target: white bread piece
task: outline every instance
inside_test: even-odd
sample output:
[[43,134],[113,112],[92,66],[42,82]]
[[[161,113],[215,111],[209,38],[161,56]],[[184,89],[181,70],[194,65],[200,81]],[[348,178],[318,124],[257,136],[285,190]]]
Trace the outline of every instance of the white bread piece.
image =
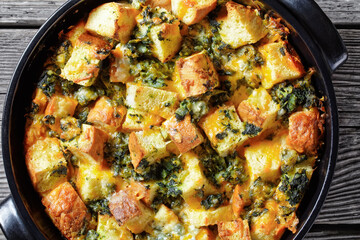
[[220,22],[220,35],[223,41],[228,44],[233,48],[237,48],[246,45],[255,43],[265,36],[266,36],[267,32],[264,24],[262,19],[259,15],[259,11],[242,5],[231,1],[225,4],[227,13],[225,16],[221,15],[216,20]]
[[196,0],[190,1],[176,0],[172,0],[171,2],[172,12],[183,22],[188,25],[191,25],[200,22],[208,13],[216,8],[217,0]]
[[131,6],[130,4],[110,2],[101,5],[90,12],[88,19],[85,26],[86,30],[94,34],[109,38],[114,39],[123,43],[126,43],[130,38],[131,33],[136,24],[135,16],[139,14],[139,11]]

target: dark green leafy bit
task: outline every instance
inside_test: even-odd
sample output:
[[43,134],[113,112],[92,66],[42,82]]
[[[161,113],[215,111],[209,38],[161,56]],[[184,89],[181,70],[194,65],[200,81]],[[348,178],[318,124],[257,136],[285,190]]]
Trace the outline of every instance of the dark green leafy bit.
[[81,87],[74,93],[75,97],[80,105],[83,106],[87,105],[92,101],[96,100],[99,97],[105,95],[105,91],[103,89],[99,89],[93,86],[89,87]]
[[189,34],[183,38],[183,42],[179,54],[180,57],[186,57],[198,52],[205,50],[215,66],[216,70],[221,70],[222,62],[221,58],[225,56],[230,56],[234,50],[228,45],[222,41],[218,29],[220,24],[215,20],[216,14],[212,14],[209,18],[210,28],[206,28],[205,26],[200,23],[189,26]]
[[99,236],[99,234],[94,230],[89,230],[85,238],[85,240],[97,240]]
[[250,187],[249,196],[252,202],[251,206],[246,207],[247,209],[246,215],[244,217],[245,219],[250,220],[253,218],[259,217],[260,216],[268,211],[265,207],[265,203],[267,199],[271,198],[274,194],[276,189],[276,187],[274,183],[263,181],[259,176]]
[[57,66],[57,67],[62,68],[64,68],[65,65],[71,56],[72,50],[72,45],[70,41],[69,40],[65,40],[65,41],[61,43],[54,56],[53,55],[53,60]]
[[224,182],[226,181],[234,185],[239,184],[245,182],[248,178],[245,171],[244,164],[244,160],[238,157],[237,153],[235,151],[232,155],[225,157],[220,157],[209,145],[209,143],[205,143],[200,146],[196,150],[201,157],[200,159],[204,168],[204,173],[207,178],[216,186],[220,186]]
[[256,125],[246,122],[245,126],[245,130],[241,133],[244,135],[250,135],[252,137],[257,136],[262,130],[262,128],[256,126]]
[[152,43],[149,39],[145,40],[146,39],[132,39],[125,45],[126,51],[125,49],[125,54],[130,60],[132,64],[138,60],[139,60],[152,57],[151,43]]
[[130,154],[128,146],[129,135],[124,133],[118,132],[114,137],[110,138],[108,142],[105,143],[104,152],[104,157],[108,162],[112,169],[115,176],[120,176],[124,178],[129,178],[132,176],[133,168],[131,161]]
[[63,79],[61,79],[60,84],[63,95],[69,96],[71,95],[77,90],[78,86],[74,82]]
[[299,171],[295,173],[292,179],[286,174],[282,175],[281,182],[282,182],[280,186],[279,185],[279,190],[285,193],[287,197],[287,201],[289,202],[291,206],[293,206],[299,203],[304,195],[307,186],[309,182],[309,180],[306,174],[306,170],[304,168],[301,172]]
[[156,88],[161,88],[167,86],[165,81],[171,81],[172,75],[174,71],[174,67],[175,65],[173,61],[167,62],[168,63],[163,63],[156,59],[146,59],[139,61],[135,64],[131,64],[130,69],[130,73],[134,76],[136,81],[139,81],[148,86]]
[[84,107],[83,107],[80,105],[79,104],[76,108],[74,115],[75,118],[78,119],[79,123],[82,124],[87,122],[87,117],[90,111],[90,108],[86,106]]
[[176,174],[172,174],[172,175],[166,178],[156,184],[160,187],[159,188],[156,193],[156,195],[151,205],[152,208],[157,209],[161,203],[171,208],[173,208],[181,205],[183,201],[182,196],[181,198],[182,192],[179,188],[180,184],[181,184]]
[[45,119],[43,120],[45,124],[50,125],[51,125],[55,124],[55,117],[52,115],[47,115],[43,118]]
[[308,158],[305,154],[299,155],[295,150],[285,149],[281,152],[281,171],[282,173],[286,173],[292,170],[296,164],[300,163],[308,159]]
[[294,212],[296,211],[296,207],[290,207],[284,206],[280,206],[280,208],[281,216],[285,217],[290,215]]
[[104,157],[107,161],[111,168],[115,176],[120,176],[127,179],[132,178],[137,181],[163,180],[174,173],[179,171],[183,168],[180,160],[177,156],[173,155],[166,158],[162,159],[160,163],[149,164],[149,162],[144,159],[139,163],[136,173],[132,164],[129,150],[128,145],[129,135],[124,133],[119,132],[107,142],[105,143],[104,152]]
[[56,89],[56,85],[59,80],[59,77],[51,70],[46,70],[41,76],[37,86],[38,88],[42,89],[42,90],[46,96],[50,97],[54,94]]
[[201,201],[201,206],[202,206],[207,210],[211,208],[215,208],[215,209],[219,207],[224,202],[224,198],[223,194],[214,194],[212,195],[208,195],[205,199]]
[[87,203],[87,206],[93,214],[95,214],[96,217],[98,213],[103,215],[107,214],[110,215],[111,213],[110,214],[109,204],[109,200],[107,199],[103,199],[99,200],[94,200]]
[[286,82],[275,85],[271,91],[271,95],[273,99],[276,103],[280,104],[280,109],[278,113],[279,117],[287,116],[294,112],[299,106],[307,108],[316,105],[318,99],[315,94],[315,90],[311,83],[311,72],[303,79],[299,80],[290,82]]
[[175,112],[175,116],[178,121],[182,121],[189,112],[190,115],[193,123],[194,122],[198,122],[202,116],[203,116],[207,113],[209,109],[205,101],[204,101],[200,98],[191,97],[186,99],[181,102],[179,107]]
[[52,171],[50,175],[53,176],[63,176],[65,175],[66,177],[67,173],[67,167],[63,165],[60,166],[54,170]]
[[250,188],[249,195],[252,201],[256,203],[257,201],[258,203],[256,207],[260,207],[264,201],[272,197],[276,189],[275,187],[276,187],[273,183],[264,181],[259,177],[260,178],[257,178],[251,186]]

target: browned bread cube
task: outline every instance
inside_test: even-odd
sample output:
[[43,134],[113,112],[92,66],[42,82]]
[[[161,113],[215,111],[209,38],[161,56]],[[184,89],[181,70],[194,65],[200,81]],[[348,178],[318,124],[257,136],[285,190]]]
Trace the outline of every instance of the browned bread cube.
[[101,61],[106,58],[109,54],[112,46],[109,42],[97,37],[93,36],[86,32],[80,35],[76,41],[70,58],[63,69],[60,76],[68,80],[80,85],[87,86],[91,86],[94,82],[99,73]]
[[93,123],[97,126],[101,127],[103,129],[108,131],[113,132],[120,128],[122,123],[125,118],[126,112],[126,107],[122,105],[120,106],[114,106],[109,98],[105,96],[103,96],[97,100],[93,108],[91,109],[87,118],[87,121]]
[[262,55],[266,63],[262,66],[263,70],[264,76],[261,81],[264,88],[269,89],[274,85],[282,82],[286,80],[293,80],[302,77],[305,73],[305,71],[300,58],[296,52],[293,48],[288,42],[284,41],[279,42],[266,44],[262,46],[258,49]]
[[166,147],[167,143],[165,141],[162,131],[162,129],[158,127],[153,127],[155,128],[144,130],[145,131],[133,132],[131,133],[129,139],[129,148],[130,154],[132,161],[132,163],[135,169],[139,166],[140,162],[144,159],[151,164],[169,155]]
[[242,121],[250,123],[255,125],[263,129],[267,129],[275,126],[276,124],[276,119],[279,108],[279,104],[275,103],[270,95],[264,87],[260,87],[260,88],[253,90],[252,94],[248,98],[248,99],[240,103],[237,109],[239,115]]
[[223,41],[231,46],[231,47],[236,48],[249,44],[256,43],[267,34],[267,32],[262,19],[258,10],[253,9],[234,2],[230,1],[225,4],[226,10],[226,16],[221,14],[217,19],[220,23],[220,35]]
[[289,135],[287,139],[287,143],[299,153],[305,153],[311,155],[316,155],[319,144],[319,140],[322,134],[323,130],[323,122],[320,116],[319,112],[317,108],[313,108],[310,110],[306,110],[294,113],[290,116],[289,121]]
[[208,13],[215,9],[217,1],[215,0],[193,0],[189,1],[179,0],[172,0],[171,2],[172,12],[181,20],[185,23],[185,24],[190,25],[200,22]]
[[144,231],[146,227],[153,218],[153,214],[151,210],[145,206],[138,200],[133,196],[125,191],[121,190],[115,194],[110,198],[109,205],[110,210],[112,214],[115,218],[120,226],[124,225],[131,231],[136,234]]
[[86,30],[104,37],[112,38],[125,44],[129,39],[132,31],[136,24],[135,18],[140,12],[129,4],[111,2],[109,3],[105,3],[91,11],[85,26]]
[[147,129],[153,126],[160,126],[164,119],[160,116],[148,113],[147,112],[132,108],[128,108],[127,111],[125,120],[121,128],[125,131],[130,131],[128,132],[134,131],[138,131]]
[[247,220],[237,219],[236,220],[227,222],[220,222],[218,225],[218,231],[219,235],[222,240],[240,240],[238,239],[245,240],[251,240],[251,237],[249,227]]
[[65,182],[53,190],[46,196],[42,200],[42,202],[45,207],[47,212],[56,226],[67,239],[76,239],[86,222],[90,220],[90,214],[87,209],[85,205],[69,182]]
[[150,33],[150,38],[153,43],[152,47],[153,55],[157,58],[162,62],[166,62],[172,59],[179,50],[180,50],[182,39],[179,26],[179,21],[172,23],[164,23],[155,26],[151,28]]
[[178,73],[181,81],[181,85],[184,87],[186,97],[195,96],[202,94],[215,88],[219,85],[219,78],[213,64],[207,55],[204,51],[199,53],[194,54],[186,58],[180,58],[176,63],[176,70]]
[[103,152],[104,144],[108,138],[108,134],[100,129],[88,124],[83,124],[82,127],[82,132],[78,140],[78,149],[84,153],[85,153],[89,155],[95,160],[101,163],[103,161],[104,151]]
[[180,152],[181,153],[185,153],[194,148],[200,144],[204,141],[203,137],[196,125],[191,122],[191,116],[187,115],[182,121],[178,121],[175,116],[174,116],[163,123],[164,126],[170,136],[172,140],[176,145]]
[[36,190],[42,194],[54,188],[59,184],[67,180],[67,162],[60,148],[60,141],[56,138],[46,138],[42,140],[37,140],[33,145],[26,150],[26,164],[33,184]]
[[46,107],[44,115],[45,115],[43,120],[46,125],[58,133],[61,133],[62,131],[60,127],[60,119],[70,116],[73,116],[77,105],[78,104],[77,100],[74,99],[70,97],[56,94],[51,97],[51,98],[49,102]]

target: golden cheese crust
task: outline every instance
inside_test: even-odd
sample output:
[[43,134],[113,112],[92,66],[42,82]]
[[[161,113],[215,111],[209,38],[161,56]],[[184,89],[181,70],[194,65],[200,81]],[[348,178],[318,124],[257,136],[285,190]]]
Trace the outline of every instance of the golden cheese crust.
[[291,115],[289,119],[289,135],[287,139],[288,144],[300,153],[304,153],[314,155],[317,153],[317,149],[319,145],[320,138],[322,134],[323,130],[323,124],[319,112],[316,108],[314,108],[308,111],[297,112]]
[[90,216],[85,205],[69,182],[65,182],[57,187],[41,200],[45,207],[47,212],[55,224],[64,236],[68,239],[76,239],[76,237],[86,223],[86,222],[90,220]]

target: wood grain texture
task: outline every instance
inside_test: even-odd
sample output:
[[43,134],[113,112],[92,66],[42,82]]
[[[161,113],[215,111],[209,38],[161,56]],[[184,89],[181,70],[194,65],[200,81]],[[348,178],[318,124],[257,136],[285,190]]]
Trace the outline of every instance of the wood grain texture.
[[[0,2],[0,26],[27,26],[25,27],[34,26],[39,26],[58,8],[66,1],[62,0],[54,0],[34,1],[36,0],[26,1],[8,0]],[[353,25],[360,24],[360,0],[315,0],[323,10],[335,24],[342,25]]]

